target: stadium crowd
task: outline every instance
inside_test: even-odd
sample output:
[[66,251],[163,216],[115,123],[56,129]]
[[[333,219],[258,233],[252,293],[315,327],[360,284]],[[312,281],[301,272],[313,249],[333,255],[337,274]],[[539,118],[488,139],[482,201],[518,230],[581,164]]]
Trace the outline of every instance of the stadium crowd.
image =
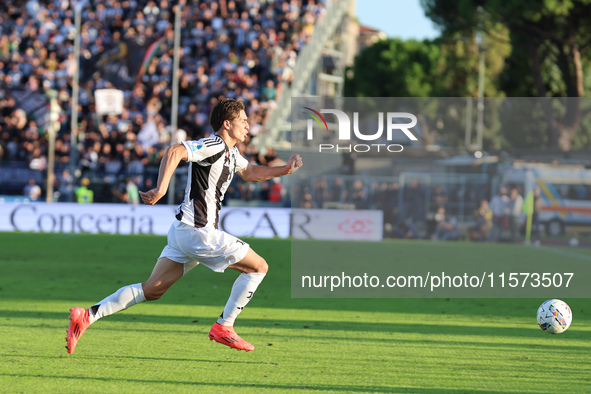
[[[427,182],[411,178],[402,183],[396,178],[348,176],[342,175],[318,176],[302,180],[294,187],[292,206],[302,208],[313,209],[328,208],[374,210],[383,210],[384,238],[429,239],[444,241],[463,239],[474,241],[499,242],[520,242],[524,231],[525,219],[524,201],[522,185],[508,184],[499,188],[495,194],[488,183],[467,182],[458,178],[440,178],[441,183],[437,184],[437,174],[432,174],[434,180]],[[539,217],[543,204],[539,188],[534,188],[533,195],[532,218],[532,238],[535,245],[540,245],[541,227]],[[581,198],[587,195],[587,189],[577,187],[567,190]]]
[[[380,210],[384,212],[384,236],[395,238],[453,240],[465,237],[472,240],[490,241],[499,241],[502,235],[492,236],[493,217],[488,205],[491,192],[488,184],[461,182],[457,180],[440,184],[411,179],[400,184],[396,178],[346,176],[333,175],[329,176],[319,176],[303,180],[294,188],[292,206],[311,209],[320,208],[360,209]],[[510,239],[516,239],[517,224],[521,213],[521,203],[515,203],[518,195],[517,189],[513,188],[513,198],[505,197],[501,207],[500,221],[511,219],[510,235]],[[512,216],[503,211],[512,212]]]
[[[97,117],[95,111],[94,90],[106,88],[121,88],[101,75],[101,70],[81,79],[79,99],[78,142],[78,161],[75,175],[66,171],[70,158],[70,115],[72,99],[72,80],[75,68],[74,47],[75,29],[72,2],[65,0],[8,0],[0,3],[0,162],[5,166],[26,166],[32,170],[41,172],[46,169],[48,149],[46,127],[43,120],[20,107],[16,90],[44,94],[50,90],[55,91],[64,112],[56,141],[56,190],[62,190],[61,199],[65,200],[84,178],[117,189],[127,176],[143,189],[156,180],[159,161],[171,140],[198,139],[210,133],[208,114],[220,96],[235,98],[245,102],[250,123],[250,139],[262,133],[265,117],[274,106],[277,98],[293,77],[293,69],[299,50],[310,40],[315,24],[324,14],[324,0],[267,1],[263,0],[210,0],[188,1],[182,10],[181,51],[179,78],[179,131],[171,137],[172,74],[175,6],[171,0],[150,1],[132,0],[78,1],[82,8],[81,59],[90,60],[123,41],[160,42],[160,49],[142,69],[137,82],[124,89],[124,112],[119,115]],[[238,148],[251,161],[267,163],[278,160],[272,151],[261,155],[248,140]],[[117,192],[95,195],[95,201],[112,201]],[[241,194],[242,187],[236,185],[233,197],[246,198],[249,190]]]

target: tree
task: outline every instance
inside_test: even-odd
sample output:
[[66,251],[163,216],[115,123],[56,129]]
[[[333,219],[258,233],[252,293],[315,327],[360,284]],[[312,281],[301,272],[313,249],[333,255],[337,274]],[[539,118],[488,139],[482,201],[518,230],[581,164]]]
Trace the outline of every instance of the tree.
[[434,93],[434,83],[436,79],[436,72],[440,59],[440,48],[435,44],[426,40],[422,41],[393,39],[379,41],[371,46],[366,48],[358,56],[353,67],[353,77],[346,80],[345,85],[345,95],[361,97],[431,97]]
[[[499,39],[492,28],[500,24],[508,29],[512,52],[507,62],[508,66],[502,86],[511,94],[526,95],[536,95],[540,97],[583,97],[585,93],[584,62],[591,57],[591,0],[529,0],[511,1],[489,0],[461,0],[457,1],[435,0],[421,0],[427,15],[442,28],[443,36],[461,35],[466,36],[479,32],[494,40]],[[553,109],[551,100],[542,100],[543,111],[547,124],[547,139],[549,147],[558,147],[562,150],[570,150],[574,137],[588,111],[583,109],[580,100],[567,100],[565,110],[559,115]]]
[[[478,73],[479,47],[475,34],[465,37],[457,34],[432,40],[423,41],[391,39],[380,41],[361,52],[356,58],[353,68],[346,75],[345,96],[369,97],[476,97],[478,90]],[[427,145],[444,141],[449,146],[464,146],[465,100],[450,102],[429,100],[415,101],[411,104],[418,106],[416,110],[423,135],[423,143]],[[503,92],[498,89],[498,80],[504,65],[504,59],[509,54],[508,33],[504,28],[497,28],[496,35],[507,37],[505,42],[494,42],[488,49],[486,60],[486,76],[485,95],[492,97],[503,96]],[[489,148],[499,149],[503,141],[498,125],[491,121],[485,128],[485,143]],[[449,116],[449,111],[455,115]]]

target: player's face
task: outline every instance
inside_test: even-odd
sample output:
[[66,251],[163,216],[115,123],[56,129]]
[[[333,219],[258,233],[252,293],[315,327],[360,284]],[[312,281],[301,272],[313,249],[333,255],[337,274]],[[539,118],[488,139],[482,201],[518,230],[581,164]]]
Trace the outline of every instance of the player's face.
[[230,131],[229,133],[231,137],[243,143],[248,134],[249,128],[248,119],[246,115],[245,111],[241,110],[238,118],[233,120],[230,125]]

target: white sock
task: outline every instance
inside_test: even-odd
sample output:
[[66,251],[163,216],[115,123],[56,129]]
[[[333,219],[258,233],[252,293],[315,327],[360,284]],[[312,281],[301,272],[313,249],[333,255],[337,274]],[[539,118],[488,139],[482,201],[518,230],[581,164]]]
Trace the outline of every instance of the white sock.
[[120,288],[118,291],[107,297],[89,309],[89,320],[91,324],[102,317],[107,316],[128,308],[136,304],[146,301],[141,283],[131,285]]
[[250,273],[248,274],[242,273],[237,278],[232,288],[231,294],[222,314],[218,319],[216,323],[227,326],[233,326],[234,322],[236,318],[248,303],[251,299],[258,286],[262,281],[266,274],[264,273]]

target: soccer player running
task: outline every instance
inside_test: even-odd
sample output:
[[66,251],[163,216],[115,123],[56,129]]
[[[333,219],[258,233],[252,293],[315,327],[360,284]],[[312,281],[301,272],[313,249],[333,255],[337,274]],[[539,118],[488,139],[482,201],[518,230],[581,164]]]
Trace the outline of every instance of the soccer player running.
[[176,220],[169,229],[168,240],[147,282],[125,286],[88,309],[75,307],[70,310],[70,318],[66,340],[68,353],[72,354],[81,336],[89,326],[99,319],[145,301],[157,300],[180,278],[199,263],[217,272],[223,272],[227,267],[241,272],[232,288],[230,296],[221,315],[210,331],[209,338],[235,349],[249,351],[254,350],[254,346],[242,339],[233,329],[235,319],[251,299],[258,286],[266,275],[268,268],[266,261],[249,247],[247,243],[218,229],[219,214],[223,198],[235,172],[245,181],[261,181],[294,173],[303,165],[300,155],[292,155],[286,165],[281,167],[269,167],[250,164],[238,151],[236,144],[245,140],[249,130],[244,104],[233,99],[221,99],[211,112],[210,123],[216,134],[197,141],[187,141],[169,148],[161,161],[157,187],[146,192],[139,192],[144,204],[153,205],[166,194],[171,177],[181,160],[190,161],[184,201],[177,209]]

